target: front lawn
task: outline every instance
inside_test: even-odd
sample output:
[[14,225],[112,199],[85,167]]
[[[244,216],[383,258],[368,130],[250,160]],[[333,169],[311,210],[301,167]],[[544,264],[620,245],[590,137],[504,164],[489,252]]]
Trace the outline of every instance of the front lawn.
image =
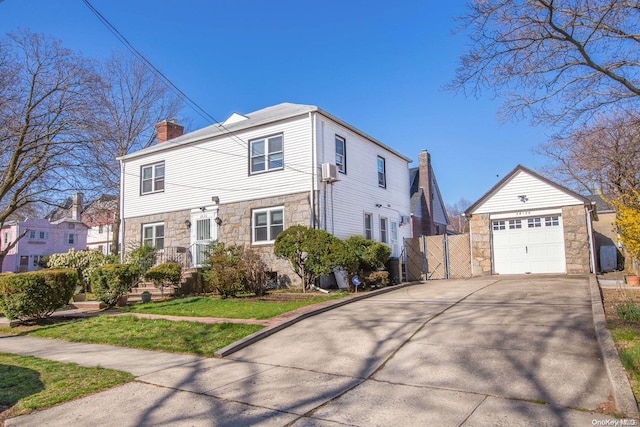
[[263,328],[258,325],[221,323],[215,324],[205,324],[196,322],[140,319],[131,315],[115,316],[104,315],[92,318],[71,320],[50,319],[49,324],[30,326],[20,326],[12,328],[0,328],[0,332],[19,333],[36,337],[60,339],[75,342],[105,344],[142,349],[191,354],[210,357],[218,350]]
[[130,381],[134,378],[132,374],[97,367],[93,368],[82,367],[72,363],[63,363],[31,357],[0,353],[0,425],[4,425],[6,419],[43,409],[113,387]]
[[296,309],[326,301],[343,298],[350,295],[347,291],[333,294],[326,295],[295,293],[272,293],[264,297],[226,298],[214,297],[199,297],[181,298],[168,301],[142,304],[138,304],[125,308],[126,311],[144,313],[190,317],[205,317],[243,319],[268,319]]

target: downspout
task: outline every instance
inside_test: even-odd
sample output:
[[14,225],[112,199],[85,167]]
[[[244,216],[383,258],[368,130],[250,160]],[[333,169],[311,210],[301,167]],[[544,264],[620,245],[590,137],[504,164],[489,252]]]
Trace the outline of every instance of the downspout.
[[471,276],[475,278],[474,271],[474,265],[473,258],[474,260],[473,253],[473,236],[472,232],[471,225],[470,217],[467,217],[463,212],[462,214],[468,222],[469,224],[469,236],[470,254],[470,258]]
[[309,116],[311,123],[311,140],[312,144],[311,151],[312,149],[311,156],[312,163],[311,166],[311,191],[310,195],[311,217],[311,228],[316,228],[316,215],[315,192],[315,183],[317,171],[316,162],[316,128],[315,124],[316,112],[309,112]]
[[120,218],[119,236],[120,245],[119,252],[121,261],[124,262],[125,235],[125,231],[124,204],[124,195],[125,169],[125,165],[124,160],[120,159],[121,170],[120,195],[120,204],[119,202]]
[[589,237],[589,249],[590,253],[591,273],[596,273],[595,247],[594,244],[592,224],[592,213],[595,209],[592,203],[592,207],[590,210],[586,205],[585,210],[587,214],[586,217],[588,231]]

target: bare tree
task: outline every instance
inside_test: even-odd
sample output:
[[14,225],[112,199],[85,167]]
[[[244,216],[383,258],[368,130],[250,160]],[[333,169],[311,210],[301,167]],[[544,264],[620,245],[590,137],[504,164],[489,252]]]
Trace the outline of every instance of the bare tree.
[[[33,205],[58,203],[68,191],[77,187],[77,176],[74,172],[74,162],[68,154],[83,144],[76,132],[83,120],[87,106],[82,95],[84,89],[91,83],[94,75],[84,67],[86,61],[62,47],[60,42],[41,35],[23,31],[0,39],[0,228],[16,213]],[[0,267],[6,255],[25,234],[12,241],[3,243],[0,253]]]
[[593,113],[606,110],[613,106],[619,110],[638,105],[637,97],[640,93],[640,8],[636,2],[624,0],[472,0],[468,16],[463,17],[464,27],[469,32],[472,42],[470,49],[463,55],[454,81],[449,87],[475,93],[484,88],[491,88],[498,95],[505,95],[504,112],[510,116],[526,113],[535,121],[571,126],[579,121],[587,121]]
[[600,117],[588,126],[576,128],[565,137],[556,137],[540,147],[540,151],[552,160],[553,164],[546,170],[578,191],[582,190],[594,194],[601,192],[610,198],[617,198],[640,188],[640,124],[640,116],[632,111],[625,111]]
[[471,202],[463,198],[454,204],[446,206],[447,214],[450,221],[450,225],[455,233],[460,234],[466,233],[468,230],[468,221],[463,214],[466,209],[471,206]]
[[[82,163],[86,168],[86,176],[91,177],[96,192],[108,195],[119,195],[120,175],[119,163],[116,158],[150,146],[155,140],[155,124],[165,119],[175,117],[182,107],[181,101],[152,70],[134,57],[118,53],[114,53],[109,60],[99,66],[95,73],[101,78],[90,93],[92,104],[92,120],[87,122],[84,129],[92,143],[81,153]],[[113,219],[113,253],[118,254],[118,241],[120,221],[119,204]]]

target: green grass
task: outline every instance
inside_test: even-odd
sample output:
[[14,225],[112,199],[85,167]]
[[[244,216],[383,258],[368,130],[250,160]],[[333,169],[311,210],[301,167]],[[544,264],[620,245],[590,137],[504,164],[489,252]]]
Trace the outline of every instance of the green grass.
[[133,380],[133,375],[123,372],[100,368],[89,368],[70,363],[61,363],[28,356],[23,356],[0,353],[0,425],[5,419],[25,414],[110,388]]
[[133,312],[192,317],[208,317],[242,319],[268,319],[302,307],[326,301],[345,297],[349,293],[336,293],[336,294],[308,297],[285,301],[262,300],[254,298],[231,298],[223,299],[215,297],[196,297],[176,299],[170,301],[144,304],[137,304],[126,308],[127,311]]
[[626,325],[616,324],[609,327],[619,352],[621,361],[629,376],[633,392],[638,401],[640,398],[640,325]]
[[131,315],[122,316],[100,316],[92,318],[58,322],[50,325],[28,326],[22,326],[1,330],[0,332],[19,333],[36,337],[59,339],[75,342],[96,343],[151,350],[191,354],[212,357],[214,352],[234,342],[263,328],[258,325],[222,323],[218,324],[206,324],[182,321],[177,322],[165,320],[138,319]]

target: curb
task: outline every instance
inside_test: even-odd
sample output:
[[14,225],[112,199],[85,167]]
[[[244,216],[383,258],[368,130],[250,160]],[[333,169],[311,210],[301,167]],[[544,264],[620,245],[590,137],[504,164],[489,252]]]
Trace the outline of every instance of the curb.
[[613,397],[617,410],[621,412],[627,417],[635,419],[640,418],[640,412],[631,388],[626,371],[621,363],[619,354],[614,343],[610,332],[607,328],[605,315],[598,282],[596,276],[592,274],[589,277],[593,317],[596,334],[605,366],[606,371],[611,384]]
[[231,344],[215,352],[214,357],[219,358],[223,358],[290,326],[304,319],[323,313],[350,303],[399,289],[418,284],[424,282],[416,281],[387,287],[380,289],[338,300],[329,304],[321,306],[293,317],[275,325],[265,328]]

